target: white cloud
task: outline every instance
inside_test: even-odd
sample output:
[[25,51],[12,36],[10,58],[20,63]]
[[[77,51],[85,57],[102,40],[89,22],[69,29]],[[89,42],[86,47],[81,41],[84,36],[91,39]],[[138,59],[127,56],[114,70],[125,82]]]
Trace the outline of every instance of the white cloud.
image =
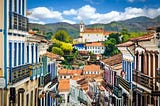
[[71,10],[67,10],[63,11],[63,14],[66,15],[76,15],[77,13],[78,12],[74,9],[69,9]]
[[66,22],[72,24],[76,24],[76,22],[71,20],[64,19],[60,22]]
[[124,12],[112,11],[108,13],[100,14],[99,14],[98,18],[92,19],[90,22],[91,24],[96,23],[108,23],[114,21],[124,20],[137,17],[141,16],[145,16],[148,17],[153,18],[159,15],[160,15],[160,8],[156,9],[150,8],[149,9],[143,8],[137,8],[127,7]]
[[[27,17],[30,19],[30,22],[36,22],[44,24],[45,21],[45,23],[50,22],[58,22],[56,21],[63,22],[67,22],[73,24],[78,23],[82,20],[86,22],[88,23],[86,24],[101,23],[109,23],[113,21],[125,20],[128,19],[141,16],[146,16],[152,18],[156,17],[156,16],[160,15],[160,8],[140,8],[128,7],[124,9],[124,12],[117,11],[113,11],[104,13],[98,13],[95,8],[89,5],[85,5],[80,8],[76,10],[77,9],[64,10],[63,12],[55,11],[52,10],[45,7],[39,7],[31,9],[30,11],[32,14]],[[72,21],[71,19],[72,17]]]
[[44,25],[45,23],[46,22],[38,21],[30,21],[30,23],[35,23]]
[[91,5],[86,5],[77,10],[77,17],[74,19],[82,20],[86,19],[90,19],[95,18],[96,14],[96,9],[95,8],[90,6]]
[[54,19],[61,20],[62,18],[62,14],[60,12],[51,10],[45,7],[36,7],[38,8],[34,8],[30,10],[31,14],[31,15],[28,16],[29,19],[34,20],[50,19]]

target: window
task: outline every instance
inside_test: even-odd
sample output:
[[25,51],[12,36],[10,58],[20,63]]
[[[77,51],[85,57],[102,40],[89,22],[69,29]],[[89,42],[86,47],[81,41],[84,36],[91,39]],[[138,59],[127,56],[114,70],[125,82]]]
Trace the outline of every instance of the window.
[[31,46],[32,58],[32,64],[34,61],[34,45]]
[[25,11],[24,8],[24,0],[22,0],[22,14],[23,16]]
[[18,53],[18,65],[21,65],[21,43],[18,43],[19,48]]
[[29,45],[27,45],[27,63],[29,63]]
[[12,67],[12,42],[9,42],[9,67]]
[[36,44],[36,64],[38,61],[38,46]]
[[14,43],[14,66],[18,65],[17,64],[17,43]]
[[21,0],[19,0],[19,14],[21,14]]
[[22,43],[22,64],[24,64],[24,43]]
[[14,0],[14,12],[17,12],[17,0]]

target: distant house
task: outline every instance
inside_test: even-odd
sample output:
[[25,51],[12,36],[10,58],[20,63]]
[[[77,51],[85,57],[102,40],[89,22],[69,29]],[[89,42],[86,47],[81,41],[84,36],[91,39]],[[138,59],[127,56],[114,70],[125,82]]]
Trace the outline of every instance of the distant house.
[[91,52],[95,54],[103,54],[105,50],[105,47],[102,42],[92,42],[90,43],[86,43],[86,51]]
[[62,69],[58,71],[59,80],[60,79],[69,79],[75,77],[73,76],[78,76],[82,74],[82,70],[70,70],[66,69]]
[[93,65],[85,65],[83,71],[83,75],[99,75],[103,74],[103,71],[101,70],[99,65],[91,64]]
[[122,101],[121,99],[122,95],[122,91],[120,87],[117,86],[119,85],[118,82],[119,84],[117,77],[118,74],[119,76],[122,70],[122,55],[120,54],[116,54],[118,55],[115,55],[109,58],[105,59],[104,58],[101,62],[101,65],[104,70],[104,87],[108,90],[106,90],[107,92],[105,94],[106,100],[108,100],[108,105],[121,106],[120,104]]
[[62,105],[66,106],[69,100],[69,96],[70,86],[70,80],[68,79],[62,79],[60,80],[59,81],[58,89],[60,96],[61,94],[62,100],[61,106]]
[[74,46],[73,47],[79,51],[84,51],[85,49],[85,44],[74,44]]

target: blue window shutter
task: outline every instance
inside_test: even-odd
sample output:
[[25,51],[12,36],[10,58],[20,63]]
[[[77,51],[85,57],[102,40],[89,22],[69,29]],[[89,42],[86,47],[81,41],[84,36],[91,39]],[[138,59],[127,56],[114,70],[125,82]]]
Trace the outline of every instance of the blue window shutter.
[[36,63],[38,63],[38,46],[36,44]]
[[29,45],[27,45],[27,63],[29,63]]
[[22,64],[24,64],[24,57],[25,59],[24,54],[24,43],[22,43]]
[[31,46],[32,56],[32,63],[34,63],[34,45]]
[[17,44],[19,45],[19,49],[18,52],[19,50],[18,55],[18,65],[21,65],[21,43]]
[[18,65],[17,64],[17,43],[14,43],[14,66]]

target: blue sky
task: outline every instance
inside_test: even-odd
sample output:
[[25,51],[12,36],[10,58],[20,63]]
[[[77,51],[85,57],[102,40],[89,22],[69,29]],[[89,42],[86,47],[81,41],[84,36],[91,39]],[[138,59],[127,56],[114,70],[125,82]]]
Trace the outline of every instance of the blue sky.
[[27,0],[27,8],[30,13],[31,13],[28,17],[32,23],[40,23],[42,24],[60,22],[68,22],[72,24],[79,23],[82,19],[86,24],[101,23],[110,23],[108,22],[123,20],[132,18],[140,16],[146,16],[152,18],[156,17],[156,16],[160,15],[160,0]]

